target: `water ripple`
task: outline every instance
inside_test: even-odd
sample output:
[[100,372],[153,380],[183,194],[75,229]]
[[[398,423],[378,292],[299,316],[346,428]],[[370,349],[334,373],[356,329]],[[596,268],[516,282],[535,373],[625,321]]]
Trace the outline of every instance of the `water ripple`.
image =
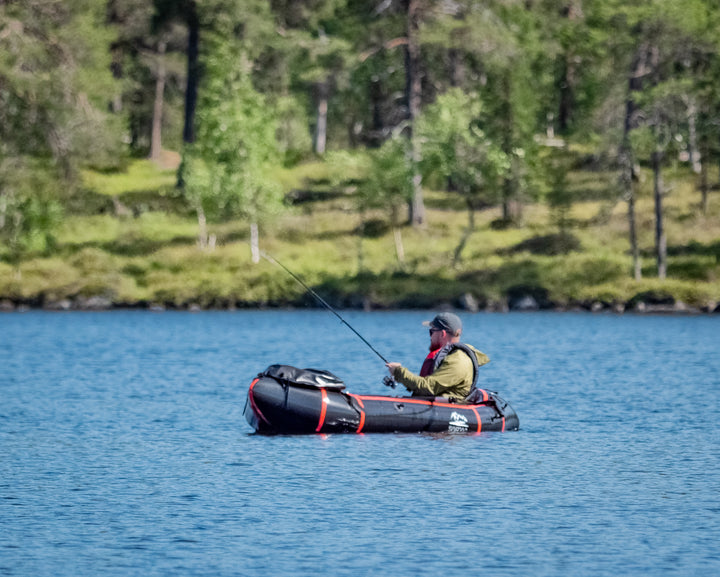
[[[252,434],[241,416],[249,379],[272,362],[321,367],[343,376],[351,391],[385,395],[383,364],[331,316],[319,311],[200,314],[96,313],[66,315],[35,313],[0,315],[0,447],[0,574],[76,576],[113,575],[428,575],[491,572],[496,575],[710,575],[720,572],[717,537],[720,533],[720,366],[715,349],[720,319],[707,317],[652,317],[573,315],[467,315],[465,337],[493,358],[482,371],[483,383],[509,400],[521,416],[520,432],[478,435],[344,435],[264,437]],[[384,352],[416,369],[428,340],[420,324],[429,313],[350,313],[346,318]]]

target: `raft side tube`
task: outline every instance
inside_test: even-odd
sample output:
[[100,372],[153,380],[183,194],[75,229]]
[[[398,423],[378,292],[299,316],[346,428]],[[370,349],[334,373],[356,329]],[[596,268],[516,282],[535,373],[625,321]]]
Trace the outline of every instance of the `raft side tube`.
[[[478,433],[488,431],[513,430],[507,428],[505,416],[492,401],[479,404],[465,404],[449,402],[447,398],[438,398],[365,396],[357,395],[365,406],[366,418],[364,432],[463,432]],[[515,429],[515,421],[511,424]]]
[[247,421],[257,432],[271,434],[276,433],[307,434],[323,432],[344,432],[355,431],[360,423],[360,412],[355,409],[348,396],[337,391],[319,388],[287,385],[269,377],[260,377],[248,392],[249,401],[246,405],[244,413]]

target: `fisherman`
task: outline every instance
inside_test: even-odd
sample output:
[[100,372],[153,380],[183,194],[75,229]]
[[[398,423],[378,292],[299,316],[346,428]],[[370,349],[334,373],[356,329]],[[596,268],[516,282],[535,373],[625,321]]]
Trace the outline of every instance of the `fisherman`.
[[459,317],[452,313],[440,313],[431,320],[422,324],[429,327],[430,343],[429,351],[418,376],[397,362],[386,363],[391,376],[406,387],[415,396],[442,396],[454,400],[462,401],[470,394],[473,386],[475,365],[469,354],[474,354],[478,367],[490,362],[488,356],[470,345],[460,344],[460,338],[462,331],[462,323]]

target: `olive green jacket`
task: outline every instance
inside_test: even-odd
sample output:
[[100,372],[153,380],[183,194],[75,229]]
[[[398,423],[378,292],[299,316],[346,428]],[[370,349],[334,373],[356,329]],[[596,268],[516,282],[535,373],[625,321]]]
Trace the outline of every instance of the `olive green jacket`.
[[[442,396],[457,400],[462,400],[470,393],[473,375],[473,365],[471,360],[464,351],[456,349],[446,357],[434,373],[426,377],[422,377],[401,366],[396,368],[393,373],[394,378],[409,390],[413,392],[413,396]],[[486,364],[490,361],[489,357],[472,346],[468,345],[475,353],[479,366]]]

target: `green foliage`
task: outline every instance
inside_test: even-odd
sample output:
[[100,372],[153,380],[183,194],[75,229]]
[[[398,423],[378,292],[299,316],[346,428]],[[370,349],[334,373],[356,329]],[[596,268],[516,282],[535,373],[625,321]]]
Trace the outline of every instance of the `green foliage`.
[[[345,303],[357,302],[357,294],[367,293],[384,305],[452,301],[458,291],[473,291],[498,300],[517,284],[536,285],[559,303],[603,298],[625,302],[641,290],[667,290],[691,303],[717,297],[717,203],[712,190],[717,181],[718,127],[720,116],[720,9],[708,0],[581,0],[417,2],[423,99],[415,135],[422,139],[422,167],[430,217],[426,231],[406,230],[406,265],[401,275],[387,247],[392,236],[400,249],[399,219],[409,199],[411,173],[404,142],[390,136],[403,130],[408,114],[406,95],[407,2],[366,0],[153,0],[30,0],[0,4],[0,293],[34,300],[99,294],[124,302],[157,301],[223,306],[232,303],[302,302],[295,286],[228,254],[248,238],[245,222],[266,219],[267,242]],[[668,237],[668,285],[628,282],[626,198],[619,195],[617,152],[622,139],[632,150],[630,166],[640,166],[635,192],[639,249],[647,262],[654,230],[647,162],[653,153],[664,153],[665,182],[675,188],[663,196]],[[163,141],[179,145],[188,63],[188,36],[197,15],[200,32],[201,81],[196,119],[197,139],[183,151],[183,196],[173,190],[178,175],[137,158],[146,155],[160,66],[165,67]],[[196,251],[188,205],[212,222],[220,259]],[[311,135],[326,102],[330,153],[311,162]],[[706,205],[700,213],[694,178],[677,153],[698,158],[700,148]],[[282,207],[283,192],[310,201],[284,219],[270,222]],[[468,241],[467,260],[448,271],[448,253]],[[495,231],[495,223],[518,225]]]
[[511,161],[507,154],[487,136],[481,127],[482,104],[477,95],[465,93],[458,89],[453,89],[439,97],[437,101],[423,112],[418,129],[423,142],[423,155],[422,166],[424,178],[440,186],[447,185],[469,199],[481,199],[487,204],[497,204],[499,197],[500,180],[510,173]]
[[400,208],[406,206],[413,194],[412,183],[412,170],[407,153],[407,141],[402,138],[394,138],[387,141],[378,149],[371,151],[369,155],[370,165],[367,177],[362,183],[358,192],[359,206],[361,210],[376,208],[386,209],[392,216],[392,222],[396,226]]
[[54,184],[52,180],[52,173],[45,165],[26,158],[16,158],[0,161],[0,239],[7,243],[7,260],[17,267],[23,257],[32,252],[42,252],[54,247],[55,239],[54,235],[56,227],[62,221],[62,208],[54,193]]
[[185,148],[183,162],[183,178],[185,191],[192,204],[202,210],[209,219],[220,220],[235,217],[245,218],[253,222],[277,211],[281,205],[281,190],[273,178],[274,168],[278,161],[275,117],[262,96],[253,88],[250,75],[250,63],[243,52],[238,53],[232,43],[224,42],[222,34],[230,23],[221,18],[215,33],[206,39],[205,74],[196,116],[197,129],[195,142]]
[[312,140],[308,131],[309,120],[307,112],[297,98],[285,97],[278,97],[275,106],[277,110],[277,129],[278,147],[284,158],[283,165],[288,166],[294,165],[308,157],[312,148]]
[[68,2],[11,2],[0,5],[0,235],[7,243],[7,258],[17,266],[24,255],[53,248],[54,232],[62,217],[61,194],[75,186],[78,169],[91,164],[111,165],[116,163],[120,146],[119,126],[107,113],[106,95],[114,83],[109,68],[109,46],[112,31],[103,25],[105,3],[98,0],[73,0]]
[[109,65],[109,47],[112,31],[103,25],[105,3],[98,0],[75,0],[68,2],[5,2],[0,9],[0,84],[0,140],[5,154],[24,154],[44,158],[52,157],[63,169],[62,178],[69,178],[78,167],[92,163],[110,164],[115,163],[120,144],[119,127],[107,113],[107,94],[113,83]]
[[544,169],[548,176],[548,189],[545,197],[549,205],[552,221],[558,228],[561,234],[566,234],[570,226],[570,213],[573,201],[572,192],[568,185],[567,176],[572,166],[572,159],[565,150],[552,150],[545,160]]
[[[356,274],[357,216],[329,202],[319,204],[317,214],[286,214],[267,235],[267,249],[338,306],[360,306],[367,301],[375,306],[396,307],[436,306],[441,302],[453,304],[468,291],[481,302],[502,303],[513,286],[524,285],[541,289],[551,302],[567,305],[597,302],[624,303],[643,290],[662,290],[691,305],[704,306],[720,299],[720,264],[716,239],[720,234],[717,212],[703,220],[702,241],[686,240],[684,245],[669,247],[669,269],[676,278],[664,283],[646,281],[636,283],[626,278],[631,263],[614,237],[625,221],[622,211],[617,211],[610,222],[596,225],[589,218],[598,204],[583,200],[583,206],[573,206],[573,215],[588,214],[588,219],[573,232],[581,241],[572,252],[546,250],[548,243],[561,242],[547,222],[547,212],[537,205],[530,208],[527,228],[493,232],[489,225],[498,212],[492,209],[479,213],[477,237],[462,267],[456,271],[447,266],[447,253],[457,243],[463,218],[462,211],[450,209],[445,201],[429,211],[427,231],[407,231],[407,272],[399,274],[395,257],[388,248],[392,233],[386,225],[363,237],[363,274]],[[149,212],[137,218],[120,220],[109,216],[70,217],[58,231],[57,244],[65,258],[44,258],[27,254],[20,264],[21,280],[16,279],[10,266],[0,262],[0,297],[41,302],[98,295],[126,304],[157,303],[177,307],[199,306],[214,307],[307,304],[303,292],[291,278],[269,265],[250,266],[237,223],[228,223],[216,250],[205,254],[196,250],[192,222],[186,217]],[[668,199],[671,209],[668,225],[672,237],[688,227],[679,208],[693,194],[692,187],[682,187]],[[652,206],[645,200],[639,206],[644,222],[651,223]],[[369,223],[377,212],[368,209]],[[439,200],[449,193],[435,192]],[[312,175],[326,174],[315,168]]]
[[536,173],[536,146],[534,137],[538,129],[539,108],[542,102],[547,79],[543,66],[544,48],[538,36],[539,22],[533,18],[532,13],[522,8],[519,3],[498,4],[494,6],[497,24],[503,29],[497,49],[487,58],[486,81],[479,91],[482,107],[480,126],[492,143],[504,153],[509,163],[509,168],[504,175],[501,191],[505,216],[516,221],[520,220],[519,214],[511,214],[510,203],[518,204],[537,196]]
[[[369,153],[362,151],[355,151],[339,150],[326,153],[324,165],[326,169],[326,177],[331,186],[339,187],[345,185],[365,179],[368,175],[372,175],[372,161]],[[383,154],[388,154],[395,145],[391,145]],[[322,176],[318,175],[313,178],[320,181]],[[307,169],[311,166],[318,168],[318,165],[306,165]]]
[[22,283],[15,283],[15,295],[24,299],[43,299],[54,300],[63,298],[74,293],[74,288],[81,277],[79,272],[66,262],[58,258],[39,258],[22,264],[19,270]]

